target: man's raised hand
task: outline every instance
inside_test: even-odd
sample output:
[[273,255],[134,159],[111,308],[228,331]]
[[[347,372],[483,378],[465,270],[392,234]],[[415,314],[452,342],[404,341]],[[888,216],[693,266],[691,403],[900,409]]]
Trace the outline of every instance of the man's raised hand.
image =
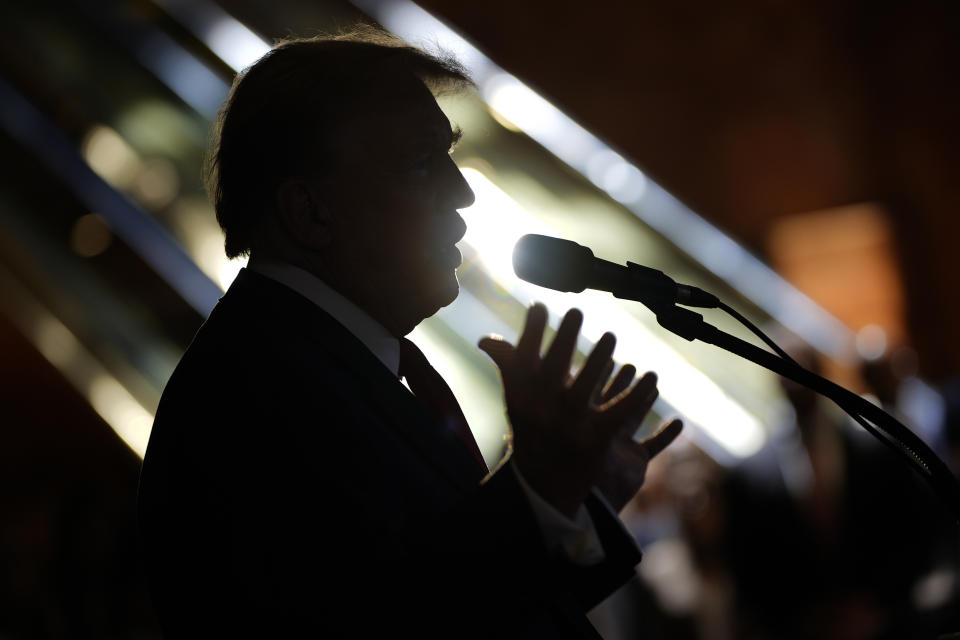
[[602,336],[578,373],[571,377],[570,367],[582,321],[582,313],[574,308],[566,314],[547,353],[541,356],[540,348],[547,322],[547,311],[543,305],[535,304],[529,310],[524,328],[516,347],[499,338],[488,337],[481,340],[478,346],[491,357],[500,370],[503,381],[507,410],[513,431],[513,459],[519,471],[534,490],[562,513],[572,518],[593,485],[616,492],[615,507],[619,510],[620,495],[640,487],[648,460],[668,444],[679,431],[679,423],[672,424],[644,443],[632,442],[632,435],[649,410],[657,394],[655,373],[647,373],[631,387],[635,369],[628,366],[623,368],[608,386],[616,338],[608,332]]

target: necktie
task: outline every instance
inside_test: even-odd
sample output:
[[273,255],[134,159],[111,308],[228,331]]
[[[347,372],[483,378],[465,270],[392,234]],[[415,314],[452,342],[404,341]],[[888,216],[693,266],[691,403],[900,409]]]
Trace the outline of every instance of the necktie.
[[410,389],[420,402],[431,411],[440,416],[445,427],[455,433],[477,461],[485,474],[488,469],[463,413],[452,391],[440,375],[430,364],[420,349],[408,339],[402,338],[400,342],[400,363],[399,372],[401,377],[405,378]]

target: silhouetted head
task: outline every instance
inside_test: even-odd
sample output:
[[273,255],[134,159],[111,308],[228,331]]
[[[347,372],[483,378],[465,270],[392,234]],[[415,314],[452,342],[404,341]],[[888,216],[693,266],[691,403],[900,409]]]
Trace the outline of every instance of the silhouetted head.
[[366,28],[343,36],[284,41],[238,76],[218,118],[206,176],[229,258],[244,255],[284,260],[310,270],[367,311],[397,335],[403,335],[458,294],[455,270],[461,258],[453,245],[465,234],[465,224],[456,210],[470,205],[474,197],[448,152],[459,137],[435,101],[436,94],[459,91],[472,83],[456,61],[430,55],[381,31]]

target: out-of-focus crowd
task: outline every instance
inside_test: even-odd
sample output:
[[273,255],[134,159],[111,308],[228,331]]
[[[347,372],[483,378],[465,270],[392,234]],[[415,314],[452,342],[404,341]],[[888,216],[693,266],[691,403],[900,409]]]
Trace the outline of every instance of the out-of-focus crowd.
[[[727,640],[805,639],[840,640],[931,638],[960,630],[960,526],[903,460],[824,399],[786,379],[781,383],[790,408],[760,452],[729,467],[717,463],[688,439],[675,442],[651,466],[646,486],[622,515],[645,552],[636,580],[618,593],[609,604],[616,616],[594,620],[608,638]],[[896,355],[863,363],[859,375],[871,398],[927,439],[955,473],[960,473],[960,383],[942,387],[938,407],[919,406],[909,392],[912,381],[899,375]],[[810,351],[794,350],[794,357],[816,372],[820,365]]]

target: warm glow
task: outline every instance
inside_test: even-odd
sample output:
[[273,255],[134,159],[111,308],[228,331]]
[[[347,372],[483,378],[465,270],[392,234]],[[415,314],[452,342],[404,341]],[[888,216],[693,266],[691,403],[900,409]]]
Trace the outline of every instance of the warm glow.
[[[782,218],[772,225],[768,238],[767,250],[772,262],[782,274],[798,288],[834,314],[847,326],[859,328],[874,325],[883,330],[886,344],[900,344],[906,334],[905,295],[896,253],[894,233],[883,208],[875,203],[862,203],[826,210],[796,214]],[[867,355],[873,352],[864,341],[872,342],[876,331],[869,330],[866,337],[857,337],[857,349],[867,348]]]
[[94,358],[65,325],[49,313],[36,310],[36,316],[28,327],[22,327],[40,353],[64,375],[88,400],[93,408],[130,448],[142,458],[145,452],[154,416],[112,375]]
[[82,144],[82,154],[93,171],[106,181],[113,186],[124,189],[131,185],[141,171],[142,165],[137,152],[113,129],[104,125],[95,125],[89,130]]
[[145,453],[154,417],[114,378],[108,375],[99,375],[90,381],[87,391],[87,396],[92,407],[137,454],[142,458]]
[[51,316],[44,316],[32,324],[32,342],[44,357],[58,369],[63,369],[72,365],[81,349],[80,344],[66,326]]
[[78,255],[82,257],[92,257],[98,255],[107,249],[112,241],[112,233],[109,227],[102,217],[95,213],[89,213],[78,218],[71,229],[70,238],[71,249]]
[[141,170],[133,183],[133,192],[139,201],[151,210],[158,210],[167,206],[177,197],[180,187],[179,177],[173,163],[165,158],[155,157],[145,161]]

